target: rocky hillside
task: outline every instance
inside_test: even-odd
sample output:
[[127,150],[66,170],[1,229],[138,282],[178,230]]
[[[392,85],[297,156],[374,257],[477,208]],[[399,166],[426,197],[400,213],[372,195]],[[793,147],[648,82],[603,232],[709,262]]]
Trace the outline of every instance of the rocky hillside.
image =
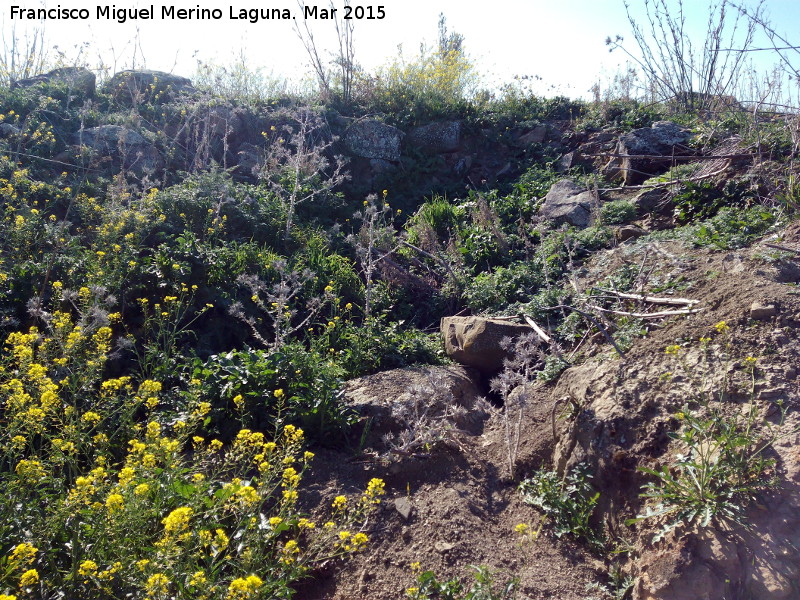
[[797,597],[800,471],[797,363],[800,326],[796,115],[743,112],[737,105],[699,114],[629,101],[597,103],[508,95],[499,99],[396,109],[369,99],[348,104],[291,98],[255,103],[196,89],[187,78],[151,71],[125,71],[100,84],[86,69],[59,69],[0,90],[0,336],[0,451],[0,594],[36,598],[465,598],[768,599]]

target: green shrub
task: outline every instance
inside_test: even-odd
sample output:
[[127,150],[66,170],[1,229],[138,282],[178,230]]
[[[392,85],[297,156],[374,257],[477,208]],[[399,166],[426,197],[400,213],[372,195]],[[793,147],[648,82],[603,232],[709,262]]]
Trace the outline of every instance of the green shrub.
[[342,367],[332,361],[329,355],[317,353],[296,342],[285,345],[277,352],[258,350],[233,351],[220,355],[214,355],[205,360],[195,359],[189,378],[197,381],[203,386],[199,396],[213,408],[206,426],[228,438],[239,421],[260,430],[274,430],[286,422],[301,425],[314,440],[331,439],[344,434],[355,417],[342,401],[339,393],[344,373]]
[[755,240],[765,234],[778,221],[775,213],[762,206],[754,206],[749,208],[728,207],[721,209],[717,215],[692,227],[690,231],[690,240],[697,246],[710,246],[721,249],[734,249],[747,246]]
[[383,370],[408,366],[415,364],[442,364],[443,354],[439,333],[428,334],[398,321],[390,321],[384,315],[367,319],[361,324],[346,322],[331,329],[328,343],[330,348],[335,350],[337,360],[349,378],[362,376]]
[[513,264],[508,267],[499,267],[490,273],[480,273],[471,280],[464,292],[464,297],[468,307],[474,312],[493,312],[502,311],[508,304],[528,302],[538,291],[545,281],[545,277],[540,264],[534,261],[529,262],[521,261]]
[[602,551],[606,545],[606,538],[602,528],[591,522],[600,494],[594,490],[590,482],[591,475],[586,465],[577,465],[563,478],[553,471],[539,470],[530,478],[523,481],[519,486],[525,502],[540,509],[556,536],[569,535],[587,543],[594,551]]
[[636,208],[631,202],[624,200],[615,200],[603,204],[600,211],[600,220],[605,225],[611,225],[628,223],[636,218]]

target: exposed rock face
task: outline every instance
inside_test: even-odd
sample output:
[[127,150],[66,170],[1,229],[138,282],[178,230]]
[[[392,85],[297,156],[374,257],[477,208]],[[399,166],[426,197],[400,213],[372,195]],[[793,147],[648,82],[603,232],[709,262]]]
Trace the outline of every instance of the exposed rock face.
[[416,147],[423,152],[429,154],[437,154],[458,151],[461,139],[461,123],[458,121],[445,121],[432,123],[412,129],[408,136],[406,141],[408,144]]
[[391,435],[400,440],[409,427],[419,426],[419,423],[409,423],[409,413],[415,417],[425,413],[431,425],[435,421],[447,420],[446,426],[475,434],[480,433],[483,421],[489,417],[473,371],[461,366],[426,366],[390,370],[349,381],[345,385],[345,400],[363,417],[370,418],[369,445],[387,451],[386,438]]
[[594,194],[578,186],[570,180],[565,179],[557,182],[550,189],[540,210],[540,214],[547,219],[551,220],[558,224],[568,224],[583,228],[589,226],[593,220],[592,209],[596,202]]
[[648,189],[641,192],[633,199],[633,203],[636,207],[637,211],[637,215],[642,216],[649,213],[658,212],[663,212],[665,208],[670,207],[671,191],[665,188],[657,188],[653,189]]
[[534,126],[524,133],[523,133],[515,140],[515,144],[521,147],[542,143],[549,140],[558,140],[561,136],[560,132],[554,127],[548,124],[540,124]]
[[85,98],[94,97],[96,86],[96,76],[90,71],[82,67],[68,67],[53,70],[47,73],[16,81],[11,85],[12,89],[22,87],[29,87],[42,84],[50,83],[65,84],[69,89],[72,95]]
[[169,101],[181,94],[190,94],[196,91],[189,79],[179,76],[163,72],[150,70],[125,70],[114,75],[105,86],[106,90],[110,92],[115,100],[121,104],[128,105],[139,102],[160,103]]
[[225,165],[235,164],[240,165],[239,174],[252,176],[252,167],[247,160],[242,168],[238,155],[242,149],[247,152],[249,147],[260,141],[254,133],[260,130],[256,116],[246,109],[220,105],[199,104],[180,130],[177,138],[186,155],[187,162],[194,168],[203,169],[212,160]]
[[[604,168],[604,172],[608,177],[621,179],[625,185],[635,185],[655,175],[661,174],[672,165],[672,156],[686,156],[694,153],[685,146],[692,133],[669,121],[657,121],[649,128],[636,129],[619,137],[615,153],[632,157],[613,157]],[[636,158],[636,156],[647,156],[647,158]]]
[[502,321],[472,316],[468,317],[454,317],[445,317],[441,320],[440,329],[444,337],[445,349],[448,356],[459,363],[473,367],[485,374],[495,374],[503,368],[503,360],[508,357],[508,353],[500,346],[504,338],[515,338],[531,331],[528,326]]
[[72,143],[93,149],[98,155],[111,157],[115,168],[123,168],[140,175],[160,170],[164,165],[163,159],[156,148],[136,132],[117,125],[105,125],[79,131],[72,135]]
[[370,159],[380,159],[395,162],[400,161],[400,147],[403,134],[396,128],[376,120],[362,120],[351,125],[344,137],[344,142],[351,153],[355,156]]

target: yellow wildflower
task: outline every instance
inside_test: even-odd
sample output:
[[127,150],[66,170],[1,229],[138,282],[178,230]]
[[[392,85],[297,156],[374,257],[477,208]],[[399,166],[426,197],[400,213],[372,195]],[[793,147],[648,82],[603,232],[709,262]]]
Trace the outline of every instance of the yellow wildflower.
[[124,499],[122,495],[117,493],[109,495],[105,503],[106,507],[109,511],[109,513],[113,513],[120,510],[124,509]]
[[21,588],[33,587],[39,583],[39,575],[37,569],[29,569],[23,573],[20,579],[20,584],[19,584]]

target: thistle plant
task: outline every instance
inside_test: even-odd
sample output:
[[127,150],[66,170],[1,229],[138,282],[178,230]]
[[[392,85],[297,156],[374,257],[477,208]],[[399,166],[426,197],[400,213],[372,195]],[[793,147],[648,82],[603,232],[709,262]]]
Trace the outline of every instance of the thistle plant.
[[[726,321],[714,325],[711,333],[699,339],[699,361],[689,359],[687,349],[677,344],[668,346],[665,351],[687,378],[692,395],[682,409],[675,414],[680,429],[669,434],[678,452],[659,468],[640,467],[640,471],[651,478],[643,486],[642,497],[649,500],[642,513],[627,522],[631,524],[655,518],[668,520],[654,537],[655,542],[675,528],[694,523],[706,528],[713,520],[744,524],[747,506],[758,496],[776,485],[775,460],[767,452],[776,441],[798,430],[784,427],[785,408],[781,402],[777,406],[780,416],[776,424],[765,419],[763,408],[755,397],[758,359],[749,356],[740,361],[739,373],[733,373],[732,335]],[[728,407],[731,395],[743,391],[749,399],[744,407]]]
[[382,440],[394,452],[400,454],[408,454],[421,450],[429,451],[438,444],[448,441],[457,444],[454,434],[467,428],[477,418],[487,415],[489,404],[481,398],[467,405],[460,403],[452,392],[446,376],[439,372],[433,371],[428,374],[426,383],[410,386],[408,395],[399,398],[391,405],[392,417],[402,425],[402,430],[396,434],[387,434]]
[[539,339],[532,333],[518,337],[515,341],[504,337],[500,346],[512,356],[504,360],[504,370],[490,382],[492,390],[500,395],[504,403],[503,418],[509,475],[513,480],[519,447],[522,421],[529,397],[528,386],[534,383],[543,365],[544,356],[539,346]]
[[360,229],[355,233],[348,236],[347,240],[354,248],[361,267],[365,283],[364,318],[368,319],[372,312],[372,299],[374,291],[374,281],[379,264],[397,250],[401,243],[393,226],[391,207],[387,201],[388,191],[384,189],[380,202],[377,195],[371,194],[364,202],[364,208],[354,213],[353,219],[361,222]]
[[284,235],[285,240],[289,239],[298,207],[302,204],[327,198],[332,195],[334,190],[350,176],[345,172],[346,160],[341,156],[327,157],[336,139],[329,135],[327,126],[323,119],[309,107],[285,112],[282,116],[289,122],[279,130],[273,126],[269,132],[264,132],[268,145],[264,161],[259,171],[259,176],[280,201],[284,209],[286,217]]
[[[322,295],[306,299],[301,295],[305,288],[314,278],[314,273],[307,268],[301,271],[290,270],[285,260],[278,260],[273,263],[273,268],[278,277],[278,281],[270,285],[258,276],[242,275],[236,281],[250,292],[250,301],[268,320],[271,331],[264,331],[257,318],[247,313],[241,303],[235,303],[230,309],[231,314],[245,322],[250,328],[255,338],[263,345],[276,351],[285,345],[291,336],[304,329],[333,299],[333,288],[330,284],[324,288]],[[272,339],[267,339],[270,334]]]

